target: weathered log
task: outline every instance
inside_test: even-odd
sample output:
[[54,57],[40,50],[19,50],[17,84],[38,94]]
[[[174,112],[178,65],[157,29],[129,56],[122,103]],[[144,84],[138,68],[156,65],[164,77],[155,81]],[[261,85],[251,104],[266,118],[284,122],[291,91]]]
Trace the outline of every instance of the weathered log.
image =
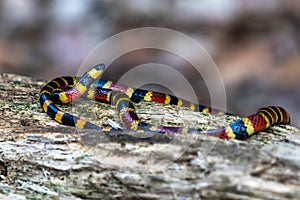
[[[10,74],[1,74],[0,79],[0,166],[1,173],[0,194],[1,199],[102,199],[200,199],[300,199],[300,137],[299,130],[291,126],[278,126],[255,135],[245,141],[230,140],[224,141],[203,135],[182,135],[170,136],[158,135],[152,136],[128,132],[104,134],[93,130],[78,130],[74,128],[62,126],[53,121],[41,110],[38,100],[38,92],[45,82]],[[150,118],[162,112],[173,112],[171,116],[166,115],[164,119],[172,119],[181,112],[174,107],[162,106],[148,111],[149,105],[144,103],[138,106],[138,111],[144,119]],[[98,111],[98,117],[102,115],[109,116],[116,121],[114,108],[99,104],[95,107],[93,102],[87,102],[88,108],[77,107],[80,113],[85,109],[92,109],[85,115],[92,115],[91,112]],[[193,115],[192,121],[207,126],[208,118],[215,122],[220,119],[198,113]],[[236,118],[229,117],[225,120],[231,121]],[[68,106],[62,108],[72,112]],[[215,126],[222,126],[217,122]]]

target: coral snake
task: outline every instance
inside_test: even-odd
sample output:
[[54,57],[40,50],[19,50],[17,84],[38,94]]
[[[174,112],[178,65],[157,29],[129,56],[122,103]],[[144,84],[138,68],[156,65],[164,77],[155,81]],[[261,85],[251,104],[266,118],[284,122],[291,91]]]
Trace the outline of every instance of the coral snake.
[[99,79],[105,68],[105,64],[98,64],[79,78],[69,76],[56,78],[45,85],[40,92],[39,98],[42,109],[53,119],[60,124],[86,129],[97,129],[105,132],[115,130],[120,131],[117,127],[107,128],[103,128],[74,115],[64,112],[58,108],[55,104],[67,104],[83,96],[90,99],[105,103],[110,103],[115,106],[124,127],[129,130],[139,131],[143,132],[148,131],[158,133],[174,134],[195,132],[198,133],[203,133],[223,139],[235,138],[236,139],[244,139],[257,132],[267,129],[276,124],[289,124],[290,120],[290,116],[286,110],[278,106],[271,106],[260,108],[257,113],[240,119],[222,128],[213,130],[206,130],[186,128],[182,127],[160,126],[156,126],[141,122],[135,111],[133,102],[147,101],[165,104],[170,104],[184,107],[188,107],[192,110],[197,110],[201,112],[214,113],[219,111],[207,107],[190,103],[189,102],[167,94],[139,89],[135,89],[130,87],[115,84],[110,81]]

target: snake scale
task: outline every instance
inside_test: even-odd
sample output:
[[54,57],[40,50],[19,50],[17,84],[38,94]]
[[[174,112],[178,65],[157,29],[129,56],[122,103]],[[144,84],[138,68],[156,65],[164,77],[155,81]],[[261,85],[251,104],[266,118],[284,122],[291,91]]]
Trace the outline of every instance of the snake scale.
[[281,107],[277,106],[271,106],[260,108],[257,113],[240,119],[222,128],[213,130],[205,130],[180,127],[164,126],[157,126],[145,123],[140,120],[135,110],[133,103],[144,101],[175,105],[189,108],[194,111],[204,112],[213,114],[220,111],[201,105],[197,105],[171,95],[157,92],[139,89],[135,89],[127,86],[117,85],[110,81],[99,79],[105,68],[105,64],[100,64],[95,66],[81,77],[76,77],[66,76],[53,79],[42,88],[39,95],[39,100],[42,108],[52,119],[61,124],[75,127],[83,129],[95,129],[107,132],[114,130],[119,131],[122,130],[114,127],[108,128],[103,128],[77,116],[64,112],[57,107],[56,104],[68,104],[82,96],[104,103],[108,103],[114,105],[118,112],[119,117],[125,129],[143,132],[151,132],[165,134],[178,134],[195,132],[198,133],[203,133],[223,139],[235,138],[236,139],[245,139],[253,134],[266,129],[277,124],[290,124],[290,117],[287,111]]

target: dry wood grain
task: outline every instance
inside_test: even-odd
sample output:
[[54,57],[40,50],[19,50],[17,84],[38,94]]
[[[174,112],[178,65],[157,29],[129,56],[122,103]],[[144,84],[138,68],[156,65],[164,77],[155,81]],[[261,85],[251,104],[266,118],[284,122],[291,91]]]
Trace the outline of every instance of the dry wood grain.
[[[128,132],[104,134],[93,130],[77,130],[73,128],[62,126],[54,122],[42,111],[38,102],[38,92],[45,82],[10,74],[1,74],[0,80],[0,199],[126,199],[256,199],[300,199],[300,134],[297,128],[290,126],[279,126],[258,134],[245,141],[230,140],[222,141],[203,135],[151,136]],[[180,121],[180,113],[187,113],[172,107],[154,107],[147,104],[138,104],[138,111],[144,120],[157,120],[160,124],[160,117],[155,117],[165,113],[163,123],[185,123]],[[110,106],[97,104],[84,114],[92,116],[92,121],[100,117],[100,124],[105,124],[105,116],[118,122],[114,109]],[[193,123],[202,127],[209,125],[217,127],[223,125],[216,123],[218,119],[210,116],[198,114],[191,114]],[[64,110],[74,111],[65,105]],[[179,120],[171,121],[176,114]],[[228,123],[236,118],[227,118]],[[85,109],[79,106],[79,112]],[[95,117],[94,111],[98,113]]]

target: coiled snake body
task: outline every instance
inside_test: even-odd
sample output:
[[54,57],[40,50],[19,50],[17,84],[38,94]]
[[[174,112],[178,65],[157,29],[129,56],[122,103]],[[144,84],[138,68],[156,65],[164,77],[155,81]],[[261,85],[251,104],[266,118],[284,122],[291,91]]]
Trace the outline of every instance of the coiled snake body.
[[157,92],[131,88],[126,86],[116,85],[110,81],[102,80],[96,80],[102,75],[106,65],[100,64],[94,67],[79,78],[69,76],[56,78],[45,85],[40,92],[39,98],[42,109],[53,119],[60,124],[86,129],[95,129],[103,131],[120,130],[114,127],[106,129],[85,120],[81,118],[65,112],[56,107],[55,103],[66,104],[71,102],[82,96],[104,103],[110,103],[115,106],[117,110],[124,127],[129,130],[140,131],[148,131],[158,133],[174,134],[195,132],[198,133],[203,133],[223,139],[233,138],[240,139],[244,139],[257,132],[267,129],[276,124],[289,124],[290,120],[288,112],[284,109],[278,106],[271,106],[260,108],[257,113],[240,119],[232,123],[225,127],[218,129],[204,131],[200,129],[195,129],[179,127],[157,126],[141,122],[135,111],[133,102],[146,101],[188,107],[192,110],[198,110],[201,112],[215,113],[219,111],[204,106],[192,104],[187,101],[178,98],[174,96]]

